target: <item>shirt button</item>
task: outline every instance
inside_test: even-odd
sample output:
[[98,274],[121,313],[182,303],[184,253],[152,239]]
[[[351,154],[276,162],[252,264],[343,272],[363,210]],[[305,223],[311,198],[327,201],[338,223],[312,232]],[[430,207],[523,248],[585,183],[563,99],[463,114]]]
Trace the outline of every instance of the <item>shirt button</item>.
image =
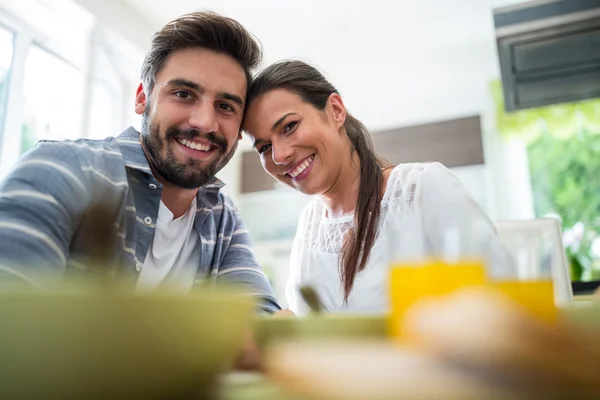
[[157,185],[153,183],[150,183],[149,186],[150,189],[157,189]]
[[152,218],[148,216],[144,218],[144,222],[147,226],[148,225],[152,224]]

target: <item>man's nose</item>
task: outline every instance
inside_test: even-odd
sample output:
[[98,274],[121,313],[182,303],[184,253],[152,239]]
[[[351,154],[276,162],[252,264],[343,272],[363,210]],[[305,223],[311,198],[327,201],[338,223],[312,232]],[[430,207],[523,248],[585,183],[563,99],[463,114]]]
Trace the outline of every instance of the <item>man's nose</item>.
[[189,123],[191,128],[196,129],[202,133],[217,132],[219,128],[216,115],[216,111],[212,104],[203,102],[194,108],[191,114],[189,119]]

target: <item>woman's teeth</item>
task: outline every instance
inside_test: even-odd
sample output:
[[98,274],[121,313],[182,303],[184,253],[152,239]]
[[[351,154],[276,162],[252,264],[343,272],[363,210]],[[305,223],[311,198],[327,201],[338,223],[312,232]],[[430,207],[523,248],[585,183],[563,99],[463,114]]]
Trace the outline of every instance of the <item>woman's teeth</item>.
[[212,149],[212,145],[206,145],[198,143],[195,143],[191,141],[183,140],[178,140],[179,143],[187,147],[192,149],[206,152]]
[[293,178],[295,178],[296,177],[306,170],[306,169],[313,161],[315,156],[311,156],[311,157],[307,159],[293,170],[293,171],[287,174]]

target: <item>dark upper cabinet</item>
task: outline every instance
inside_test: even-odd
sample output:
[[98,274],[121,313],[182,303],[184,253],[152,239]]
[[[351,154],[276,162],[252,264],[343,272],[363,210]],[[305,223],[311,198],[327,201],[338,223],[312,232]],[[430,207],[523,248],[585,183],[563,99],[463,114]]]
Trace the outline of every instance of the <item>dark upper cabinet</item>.
[[600,97],[600,0],[538,0],[494,10],[497,44],[506,110],[510,111]]
[[[374,132],[371,137],[377,154],[394,164],[410,162],[425,162],[438,161],[450,168],[454,167],[480,164],[484,163],[481,129],[481,122],[479,116],[474,116],[420,125]],[[241,193],[247,193],[275,189],[277,184],[275,180],[264,171],[257,153],[253,151],[247,151],[242,154],[241,171]]]

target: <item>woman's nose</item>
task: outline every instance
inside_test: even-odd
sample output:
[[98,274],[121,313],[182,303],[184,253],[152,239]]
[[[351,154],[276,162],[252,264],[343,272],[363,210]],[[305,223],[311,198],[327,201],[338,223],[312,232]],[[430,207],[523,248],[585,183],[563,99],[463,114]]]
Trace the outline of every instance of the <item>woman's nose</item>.
[[293,150],[291,146],[280,143],[272,143],[272,158],[274,163],[278,165],[283,165],[288,164],[290,160],[293,153]]

